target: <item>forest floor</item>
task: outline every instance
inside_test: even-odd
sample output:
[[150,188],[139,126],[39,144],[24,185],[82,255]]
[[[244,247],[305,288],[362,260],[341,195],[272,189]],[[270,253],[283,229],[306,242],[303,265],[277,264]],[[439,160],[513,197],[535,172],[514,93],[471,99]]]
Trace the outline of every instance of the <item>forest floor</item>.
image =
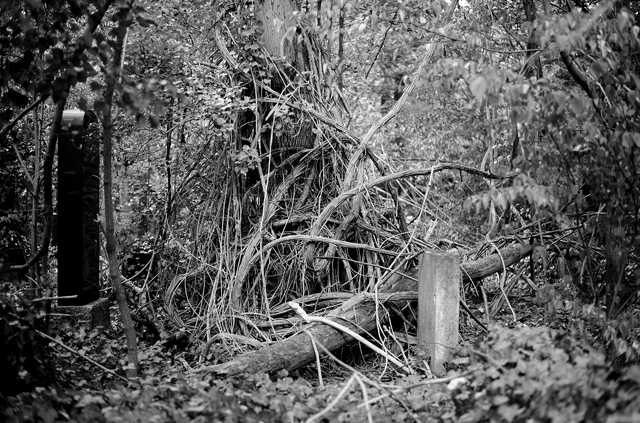
[[[438,379],[424,370],[411,375],[403,374],[385,364],[381,357],[355,347],[341,353],[340,362],[327,357],[322,358],[321,373],[313,363],[291,374],[284,371],[275,375],[257,374],[234,378],[222,378],[192,370],[198,367],[195,355],[189,346],[170,348],[160,342],[151,344],[143,339],[139,342],[140,376],[136,381],[126,382],[100,369],[78,355],[53,344],[58,379],[54,386],[41,387],[9,399],[4,411],[7,421],[34,422],[256,422],[340,421],[349,422],[458,421],[451,391],[456,389],[455,371],[458,375],[465,370],[454,362],[448,377]],[[117,309],[112,309],[112,327],[107,331],[60,330],[56,338],[81,354],[92,359],[124,376],[125,342],[117,320]],[[545,321],[545,308],[527,289],[512,294],[511,305],[517,312],[518,321],[514,323],[512,311],[505,305],[494,321],[505,327],[534,327],[548,324],[558,329],[566,329],[569,317],[557,313],[552,321]],[[468,355],[485,336],[476,323],[463,314],[461,318],[461,344],[459,362],[463,363]],[[424,369],[420,355],[411,346],[406,350],[416,369]],[[484,309],[483,300],[468,303],[479,316]]]

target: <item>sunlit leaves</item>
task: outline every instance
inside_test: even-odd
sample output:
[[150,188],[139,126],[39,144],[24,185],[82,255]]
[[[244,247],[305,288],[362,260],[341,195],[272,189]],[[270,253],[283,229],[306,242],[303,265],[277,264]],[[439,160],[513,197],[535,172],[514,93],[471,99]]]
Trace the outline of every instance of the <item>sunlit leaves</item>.
[[539,184],[531,178],[524,175],[520,175],[515,178],[512,186],[504,189],[494,189],[487,193],[474,195],[468,198],[465,202],[465,207],[468,211],[475,207],[475,212],[480,212],[483,208],[488,209],[492,202],[498,206],[503,210],[507,210],[510,205],[522,200],[533,206],[537,210],[547,209],[553,212],[557,211],[560,204],[553,187]]
[[249,170],[253,170],[259,165],[260,161],[259,154],[257,150],[247,145],[244,145],[241,151],[236,154],[234,158],[235,168],[234,167],[235,172],[244,175],[246,175]]
[[470,81],[469,87],[472,93],[476,98],[479,102],[483,100],[488,87],[488,83],[486,79],[482,76],[476,76]]

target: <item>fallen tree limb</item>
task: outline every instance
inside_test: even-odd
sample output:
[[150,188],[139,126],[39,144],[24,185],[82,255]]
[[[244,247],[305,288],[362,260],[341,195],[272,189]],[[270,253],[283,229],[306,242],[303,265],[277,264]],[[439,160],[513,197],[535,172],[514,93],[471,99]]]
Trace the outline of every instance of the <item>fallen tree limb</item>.
[[[291,371],[313,361],[315,356],[313,345],[307,333],[302,331],[281,342],[244,354],[229,362],[197,369],[196,372],[210,371],[217,374],[231,376],[246,373],[271,372],[283,369]],[[363,335],[376,329],[378,322],[388,320],[384,307],[379,307],[374,300],[375,296],[369,293],[361,293],[348,300],[340,307],[334,310],[326,316],[359,335]],[[461,265],[461,273],[470,280],[476,280],[500,271],[527,256],[531,253],[531,245],[516,244],[501,250],[497,253],[481,259]],[[322,344],[327,350],[332,351],[342,347],[355,339],[328,325],[312,323],[304,327],[305,331],[311,333],[316,341]],[[410,276],[400,277],[387,281],[380,289],[381,293],[388,294],[405,291],[417,291],[417,278]],[[390,299],[388,295],[380,295],[381,299]],[[375,314],[382,311],[386,314]]]
[[500,250],[498,254],[493,254],[475,261],[467,263],[461,267],[464,280],[478,280],[502,270],[504,261],[504,267],[508,267],[520,261],[523,257],[527,256],[531,253],[532,249],[531,245],[517,244]]
[[291,308],[307,322],[316,322],[331,326],[340,331],[349,335],[387,359],[400,368],[404,369],[409,375],[412,372],[407,368],[396,358],[390,355],[361,336],[330,319],[322,317],[310,316],[294,301],[291,301],[287,303]]

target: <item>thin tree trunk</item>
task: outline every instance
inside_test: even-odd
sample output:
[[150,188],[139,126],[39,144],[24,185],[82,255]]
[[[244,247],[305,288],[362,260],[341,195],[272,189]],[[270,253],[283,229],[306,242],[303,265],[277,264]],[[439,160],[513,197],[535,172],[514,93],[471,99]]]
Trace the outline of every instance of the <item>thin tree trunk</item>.
[[[68,93],[65,89],[57,102],[45,157],[43,164],[43,197],[45,216],[45,220],[39,249],[37,253],[32,256],[33,264],[40,256],[42,259],[42,268],[41,270],[46,288],[47,297],[51,297],[53,292],[53,284],[49,275],[48,260],[48,253],[52,229],[53,211],[52,176],[52,171],[58,135],[60,131],[63,112],[65,107]],[[50,321],[51,307],[51,301],[46,301],[44,306],[46,314],[46,320],[45,325],[48,331]]]
[[[31,247],[31,251],[37,251],[38,247],[38,215],[37,211],[39,204],[40,180],[39,182],[41,151],[41,145],[40,141],[41,135],[41,121],[38,113],[39,107],[36,107],[33,111],[33,133],[35,152],[35,161],[32,182],[33,189],[32,198],[31,223],[31,237],[30,241]],[[30,270],[32,279],[31,284],[34,297],[39,296],[40,276],[40,268],[37,260]]]
[[345,13],[344,11],[344,7],[340,7],[340,12],[338,26],[339,30],[338,45],[338,66],[336,70],[339,90],[343,92],[343,71],[344,49],[344,34],[345,30],[344,25],[344,17]]
[[174,120],[174,108],[178,108],[174,104],[174,99],[171,98],[168,113],[167,129],[166,142],[165,167],[167,178],[167,186],[165,208],[165,216],[164,221],[160,228],[160,232],[163,233],[165,229],[165,224],[169,226],[171,212],[172,194],[172,176],[171,172],[172,138],[172,133],[175,128]]
[[526,75],[527,68],[533,67],[535,70],[535,75],[539,78],[543,78],[542,66],[539,54],[533,51],[540,48],[538,41],[539,36],[535,27],[535,21],[537,17],[537,12],[534,0],[523,0],[523,4],[525,12],[525,16],[530,25],[529,30],[529,35],[527,43],[527,50],[525,61],[524,70]]
[[114,57],[112,63],[111,71],[107,76],[107,83],[104,100],[106,106],[103,115],[103,177],[106,247],[108,259],[110,279],[115,291],[117,304],[119,308],[121,321],[125,332],[129,365],[127,369],[127,376],[132,377],[137,377],[138,367],[137,340],[134,325],[127,302],[121,279],[121,275],[117,263],[117,257],[114,218],[112,163],[112,134],[113,126],[111,113],[116,82],[120,67],[126,30],[122,25],[119,29]]

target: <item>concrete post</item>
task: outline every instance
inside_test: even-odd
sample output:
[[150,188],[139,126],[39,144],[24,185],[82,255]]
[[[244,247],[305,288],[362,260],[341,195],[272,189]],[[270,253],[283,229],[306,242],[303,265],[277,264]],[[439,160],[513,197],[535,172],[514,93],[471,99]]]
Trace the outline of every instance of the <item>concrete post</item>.
[[452,354],[458,344],[459,332],[459,316],[460,284],[461,276],[459,255],[455,253],[448,253],[428,251],[421,256],[418,289],[418,344],[420,349],[429,354],[431,370],[439,374],[445,373],[444,363],[450,360]]

